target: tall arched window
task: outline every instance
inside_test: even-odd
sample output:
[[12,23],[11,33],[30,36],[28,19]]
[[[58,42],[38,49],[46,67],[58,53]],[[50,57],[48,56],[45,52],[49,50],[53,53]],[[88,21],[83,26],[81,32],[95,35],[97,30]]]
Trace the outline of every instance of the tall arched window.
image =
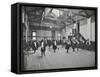
[[34,30],[32,33],[32,40],[36,40],[36,32]]

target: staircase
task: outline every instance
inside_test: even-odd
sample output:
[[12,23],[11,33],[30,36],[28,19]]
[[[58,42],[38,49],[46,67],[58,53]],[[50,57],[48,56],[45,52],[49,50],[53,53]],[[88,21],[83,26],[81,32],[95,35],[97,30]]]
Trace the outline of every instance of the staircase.
[[71,40],[74,36],[76,38],[78,42],[79,42],[78,47],[79,48],[87,50],[95,50],[95,42],[90,41],[90,45],[85,43],[87,42],[87,41],[81,33],[78,33],[72,36],[68,36]]

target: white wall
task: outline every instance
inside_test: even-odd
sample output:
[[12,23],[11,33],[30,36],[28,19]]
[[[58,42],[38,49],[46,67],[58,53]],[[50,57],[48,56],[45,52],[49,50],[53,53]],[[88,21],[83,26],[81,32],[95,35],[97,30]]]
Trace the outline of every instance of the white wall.
[[[51,39],[52,35],[51,31],[38,30],[36,32],[37,36],[45,37],[43,36],[48,37],[47,39]],[[42,38],[37,37],[37,41],[38,40],[44,39]],[[49,37],[50,37],[51,38],[49,38]]]
[[61,37],[66,37],[67,40],[69,38],[67,37],[71,34],[69,33],[72,33],[72,28],[70,28],[66,27],[66,32],[65,30],[61,32]]
[[92,22],[90,26],[90,30],[89,27],[88,22],[87,22],[84,24],[81,23],[85,22],[83,21],[80,22],[81,26],[80,24],[80,32],[84,37],[86,39],[90,39],[90,41],[95,41],[95,22]]
[[[86,39],[90,39],[90,41],[95,41],[95,22],[94,21],[90,23],[90,28],[87,20],[86,18],[84,21],[83,19],[80,23],[80,32],[84,37]],[[61,33],[61,37],[66,37],[67,40],[68,38],[68,34],[69,36],[71,32],[72,34],[72,29],[74,26],[74,24],[73,24],[68,27],[66,27],[66,31],[64,28]]]
[[[37,3],[54,4],[69,5],[84,6],[98,6],[99,11],[98,15],[99,13],[98,18],[99,16],[98,20],[99,18],[98,25],[98,33],[100,33],[100,22],[99,23],[100,19],[100,0],[1,0],[0,3],[0,10],[1,8],[0,15],[0,37],[1,35],[0,42],[0,52],[1,50],[0,57],[0,77],[63,77],[61,76],[66,77],[99,77],[100,75],[100,61],[98,63],[99,68],[98,70],[94,70],[80,71],[62,72],[46,73],[36,74],[32,74],[16,75],[10,72],[10,68],[11,54],[11,14],[10,9],[11,9],[10,5],[16,2],[26,2]],[[98,57],[100,60],[100,53],[98,52]],[[98,35],[98,39],[100,39],[100,34]],[[98,40],[99,46],[100,44],[100,40]],[[98,47],[98,51],[99,51],[100,51],[100,47]]]
[[91,25],[91,36],[90,34],[91,38],[90,40],[93,41],[95,41],[95,23],[94,21]]
[[62,35],[61,34],[59,31],[55,31],[55,39],[58,40],[56,39],[60,40],[60,36],[58,39],[58,34]]

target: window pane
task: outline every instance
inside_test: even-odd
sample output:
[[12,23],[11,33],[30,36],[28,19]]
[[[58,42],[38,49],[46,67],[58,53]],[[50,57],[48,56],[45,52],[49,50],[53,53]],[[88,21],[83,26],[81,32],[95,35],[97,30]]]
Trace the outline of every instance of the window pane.
[[36,40],[36,37],[33,37],[33,40]]
[[36,32],[32,32],[32,36],[36,36]]

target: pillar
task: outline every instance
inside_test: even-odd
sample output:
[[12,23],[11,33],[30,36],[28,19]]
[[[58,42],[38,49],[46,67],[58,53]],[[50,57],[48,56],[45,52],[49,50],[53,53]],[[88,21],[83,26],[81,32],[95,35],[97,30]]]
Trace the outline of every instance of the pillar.
[[91,42],[91,17],[89,18],[87,18],[87,24],[88,34],[89,34],[88,38]]

